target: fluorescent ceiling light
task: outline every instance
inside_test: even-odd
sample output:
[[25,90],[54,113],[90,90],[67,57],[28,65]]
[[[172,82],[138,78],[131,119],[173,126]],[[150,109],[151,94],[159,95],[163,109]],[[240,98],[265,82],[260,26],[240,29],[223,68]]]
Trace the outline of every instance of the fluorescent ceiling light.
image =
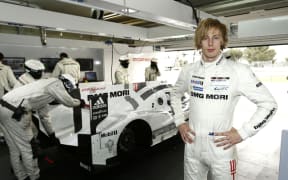
[[121,12],[130,14],[135,13],[138,11],[130,8],[124,8],[126,9],[121,9]]
[[58,27],[57,26],[56,30],[61,31],[65,31],[67,29]]

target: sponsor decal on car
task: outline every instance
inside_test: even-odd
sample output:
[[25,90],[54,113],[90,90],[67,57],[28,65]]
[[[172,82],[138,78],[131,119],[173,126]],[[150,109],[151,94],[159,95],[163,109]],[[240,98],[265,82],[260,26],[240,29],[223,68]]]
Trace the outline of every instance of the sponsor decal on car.
[[111,136],[119,134],[118,133],[118,131],[116,130],[112,130],[114,131],[105,132],[101,133],[101,138]]
[[125,90],[118,91],[110,92],[110,98],[120,97],[125,96],[129,96],[129,90],[125,89]]

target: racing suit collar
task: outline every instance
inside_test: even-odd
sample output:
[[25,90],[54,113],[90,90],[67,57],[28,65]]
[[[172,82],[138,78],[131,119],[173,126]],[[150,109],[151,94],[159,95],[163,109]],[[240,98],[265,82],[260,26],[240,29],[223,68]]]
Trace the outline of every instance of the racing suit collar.
[[214,65],[218,66],[216,65],[218,65],[222,62],[223,58],[223,53],[219,54],[219,55],[216,60],[215,60],[212,62],[205,62],[203,59],[202,57],[200,62],[202,66],[206,67]]

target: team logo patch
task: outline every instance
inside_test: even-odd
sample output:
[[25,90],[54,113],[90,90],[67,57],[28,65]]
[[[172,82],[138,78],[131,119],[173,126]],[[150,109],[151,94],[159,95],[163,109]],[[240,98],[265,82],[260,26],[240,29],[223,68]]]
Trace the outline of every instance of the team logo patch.
[[218,88],[219,89],[218,87],[224,88],[223,90],[227,87],[228,89],[230,81],[230,77],[211,77],[211,85]]
[[200,76],[192,75],[192,78],[198,79],[202,79],[202,80],[206,78]]
[[203,87],[193,86],[192,87],[194,91],[201,91],[202,92],[203,91]]
[[230,79],[230,77],[211,77],[211,81],[226,81]]
[[228,90],[228,86],[216,86],[212,88],[214,89],[212,90],[217,91],[227,91]]
[[197,80],[192,79],[191,82],[192,84],[199,85],[203,86],[203,81]]

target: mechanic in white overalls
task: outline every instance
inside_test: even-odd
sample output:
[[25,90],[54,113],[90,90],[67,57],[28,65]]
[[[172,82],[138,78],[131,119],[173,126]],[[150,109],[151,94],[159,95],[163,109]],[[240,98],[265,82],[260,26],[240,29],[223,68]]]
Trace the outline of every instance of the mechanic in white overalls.
[[60,54],[60,61],[56,64],[52,73],[52,77],[57,77],[62,74],[70,74],[75,80],[77,85],[80,78],[81,73],[80,69],[80,65],[77,61],[70,57],[69,57],[67,53],[63,52],[61,53]]
[[33,135],[31,125],[32,117],[31,115],[33,110],[35,111],[44,107],[48,104],[55,100],[64,105],[70,107],[82,106],[86,103],[83,100],[75,99],[68,94],[76,87],[74,78],[68,74],[64,74],[56,78],[42,79],[14,89],[3,96],[3,97],[0,101],[0,124],[5,128],[4,135],[9,148],[11,162],[12,164],[13,170],[18,180],[28,179],[33,180],[38,179],[40,175],[40,171],[37,162],[37,155],[34,150]]
[[115,72],[115,84],[129,84],[129,79],[128,70],[129,64],[129,60],[128,56],[121,56],[119,59],[120,65]]
[[145,68],[145,81],[156,81],[158,76],[162,75],[161,74],[158,67],[158,59],[156,58],[152,58],[150,64],[150,66]]
[[[4,57],[3,53],[0,52],[0,100],[4,94],[13,89],[16,84],[17,84],[17,80],[13,73],[11,67],[3,64]],[[5,141],[3,139],[3,136],[1,124],[0,125],[0,137],[1,141]]]
[[[33,59],[32,59],[25,61],[24,67],[26,72],[23,74],[18,78],[19,84],[21,86],[31,83],[38,80],[42,78],[44,73],[45,67],[43,63],[41,61]],[[37,112],[33,113],[33,121],[39,129],[39,123],[38,118],[39,118],[45,130],[48,135],[51,145],[59,145],[60,143],[59,139],[55,136],[55,133],[51,122],[51,118],[49,114],[49,106],[47,103],[47,105],[37,110]],[[32,124],[34,136],[37,139],[38,131],[34,124],[32,123]]]

